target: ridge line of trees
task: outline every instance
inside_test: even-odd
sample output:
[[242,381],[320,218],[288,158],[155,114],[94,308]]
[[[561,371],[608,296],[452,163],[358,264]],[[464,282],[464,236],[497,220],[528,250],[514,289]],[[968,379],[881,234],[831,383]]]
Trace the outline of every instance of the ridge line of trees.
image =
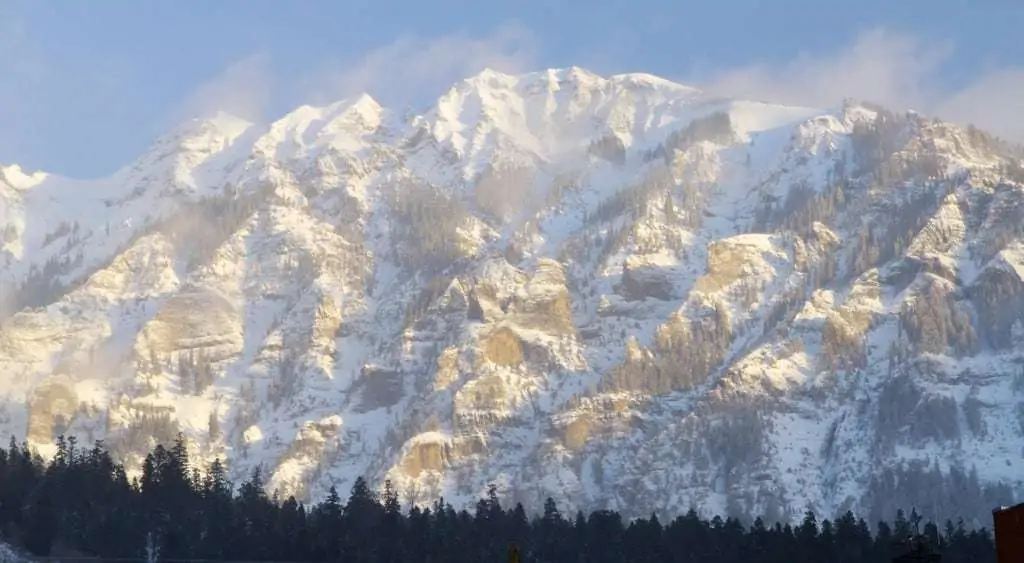
[[[219,459],[203,471],[190,461],[181,435],[169,449],[159,444],[145,459],[140,477],[131,479],[100,443],[87,450],[78,447],[74,438],[58,438],[55,458],[48,464],[12,437],[8,449],[0,449],[0,538],[41,557],[54,555],[128,560],[311,561],[397,563],[415,559],[429,563],[464,563],[506,560],[509,544],[519,547],[522,563],[658,563],[835,561],[840,563],[883,562],[906,549],[899,542],[911,534],[918,517],[898,511],[893,522],[878,522],[874,535],[866,521],[849,512],[831,521],[807,512],[799,525],[767,524],[759,517],[749,527],[732,518],[702,519],[693,509],[663,525],[656,514],[627,522],[617,512],[606,510],[564,516],[551,498],[544,503],[543,513],[530,518],[521,504],[503,507],[493,485],[473,510],[456,510],[441,497],[429,508],[413,507],[403,512],[396,489],[387,481],[379,494],[359,477],[345,502],[333,486],[325,500],[313,506],[267,494],[259,468],[235,490]],[[967,530],[962,521],[946,523],[942,530],[932,522],[925,525],[922,534],[941,551],[946,563],[994,559],[994,546],[988,530]]]

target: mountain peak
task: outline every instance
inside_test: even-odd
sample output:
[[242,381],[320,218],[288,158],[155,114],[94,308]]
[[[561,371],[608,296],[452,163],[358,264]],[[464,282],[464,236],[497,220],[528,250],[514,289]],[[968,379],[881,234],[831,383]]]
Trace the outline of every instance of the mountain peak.
[[493,85],[509,86],[517,84],[534,82],[538,79],[544,79],[554,82],[568,81],[582,83],[588,82],[595,84],[605,81],[602,77],[590,71],[578,66],[571,66],[562,68],[551,68],[539,71],[511,74],[487,67],[476,74],[465,79],[463,83],[478,85],[488,84]]
[[376,120],[379,120],[380,116],[384,109],[382,105],[374,98],[369,94],[365,92],[346,99],[331,107],[343,106],[349,111],[358,113],[364,117]]
[[571,66],[560,69],[555,69],[555,73],[561,73],[565,78],[576,81],[587,80],[600,80],[603,78],[597,74],[579,66]]
[[0,182],[3,182],[17,190],[26,190],[42,183],[49,175],[47,172],[38,171],[27,173],[18,163],[6,166],[0,165]]
[[634,86],[650,88],[662,88],[676,90],[682,92],[698,93],[702,91],[698,88],[678,83],[652,74],[638,72],[636,73],[627,73],[612,75],[609,79],[614,82]]
[[510,86],[518,82],[519,76],[502,72],[488,67],[486,67],[479,72],[466,78],[460,83],[471,87],[490,86]]
[[153,145],[153,149],[162,153],[169,148],[174,148],[200,152],[215,151],[232,142],[253,126],[251,122],[222,110],[218,110],[212,114],[194,117],[176,126],[168,133],[157,138]]
[[171,135],[177,135],[183,137],[214,132],[229,137],[236,137],[254,124],[247,120],[223,110],[218,110],[210,114],[196,116],[180,124],[172,130]]
[[297,158],[326,147],[355,151],[365,146],[365,137],[374,133],[383,124],[385,109],[367,92],[324,106],[303,105],[271,124],[266,134],[256,142],[256,147],[263,152],[276,154],[276,158],[285,159]]
[[596,90],[614,87],[629,89],[637,89],[658,90],[676,95],[700,94],[701,90],[695,87],[682,84],[654,75],[640,72],[616,74],[605,77],[580,66],[568,67],[554,67],[539,71],[516,74],[508,74],[488,67],[474,75],[467,78],[460,83],[473,89],[488,88],[506,89],[511,88],[524,88],[530,91],[561,89],[570,83],[588,90]]

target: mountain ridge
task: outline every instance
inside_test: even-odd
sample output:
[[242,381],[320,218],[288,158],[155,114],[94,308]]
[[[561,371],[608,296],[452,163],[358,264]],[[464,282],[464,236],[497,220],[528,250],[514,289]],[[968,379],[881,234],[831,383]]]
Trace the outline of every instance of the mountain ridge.
[[[0,285],[0,367],[6,384],[0,426],[47,452],[57,431],[104,440],[131,466],[153,444],[182,430],[200,459],[226,458],[236,478],[261,464],[281,492],[311,499],[362,474],[375,482],[391,478],[411,502],[475,501],[493,481],[503,496],[539,509],[546,495],[571,508],[610,508],[632,513],[703,511],[796,520],[808,505],[823,515],[851,508],[887,517],[889,507],[924,506],[939,517],[983,514],[1018,491],[1023,421],[1017,343],[1024,336],[1021,238],[1014,210],[1023,195],[1020,151],[976,130],[861,103],[828,110],[714,98],[696,89],[638,73],[603,78],[574,67],[513,76],[487,71],[453,85],[425,114],[400,118],[365,94],[322,107],[303,106],[268,125],[251,124],[225,114],[180,126],[110,178],[87,182],[0,168]],[[899,488],[910,476],[931,488]]]

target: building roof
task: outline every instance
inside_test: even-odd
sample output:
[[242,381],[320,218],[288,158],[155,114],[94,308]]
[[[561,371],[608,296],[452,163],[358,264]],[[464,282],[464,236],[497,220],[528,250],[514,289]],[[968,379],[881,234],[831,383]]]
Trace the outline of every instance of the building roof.
[[997,508],[993,509],[993,514],[995,514],[1003,512],[1020,510],[1024,510],[1024,503],[1020,503],[1010,506],[1001,506]]

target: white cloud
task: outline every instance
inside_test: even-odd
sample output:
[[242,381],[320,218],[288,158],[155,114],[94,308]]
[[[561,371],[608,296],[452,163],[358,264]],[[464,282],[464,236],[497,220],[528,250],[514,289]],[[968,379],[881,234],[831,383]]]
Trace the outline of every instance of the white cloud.
[[947,97],[936,104],[935,113],[961,122],[970,123],[1008,139],[1024,142],[1024,68],[1020,69],[1006,69],[991,71],[969,86]]
[[166,119],[159,126],[162,130],[190,118],[206,116],[222,111],[256,122],[273,117],[268,111],[289,111],[301,104],[323,105],[366,92],[382,103],[395,108],[430,101],[453,83],[486,68],[515,73],[532,70],[536,60],[536,38],[529,30],[516,23],[500,26],[484,36],[461,33],[428,38],[412,36],[403,37],[349,60],[330,60],[313,67],[293,81],[284,80],[271,71],[270,57],[263,53],[255,54],[235,62],[199,88]]
[[703,82],[709,91],[731,96],[785,103],[832,107],[847,98],[876,102],[895,109],[914,109],[956,122],[971,123],[1005,137],[1024,141],[1024,69],[994,69],[983,73],[967,86],[952,92],[942,87],[938,78],[954,49],[950,43],[930,44],[913,35],[877,28],[861,33],[849,46],[836,52],[823,54],[802,54],[783,64],[760,63],[716,73]]
[[457,80],[470,76],[486,68],[512,73],[532,70],[537,60],[537,39],[531,31],[521,25],[510,23],[501,26],[482,36],[460,33],[430,38],[408,36],[376,49],[356,59],[326,64],[300,82],[296,96],[303,98],[303,102],[321,104],[366,92],[383,103],[396,107],[408,104],[417,104],[433,98]]
[[263,53],[257,53],[230,64],[217,76],[197,89],[175,113],[173,120],[178,121],[194,117],[203,117],[221,111],[253,121],[258,121],[264,118],[273,98],[275,81],[270,70],[270,57]]

